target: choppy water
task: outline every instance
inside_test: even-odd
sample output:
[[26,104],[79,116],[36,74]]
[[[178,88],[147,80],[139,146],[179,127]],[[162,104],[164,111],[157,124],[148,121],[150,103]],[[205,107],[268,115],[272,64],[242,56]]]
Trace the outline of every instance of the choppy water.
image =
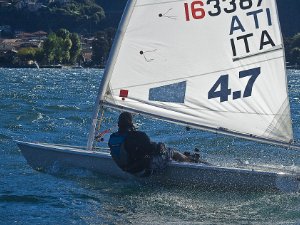
[[[23,140],[78,145],[85,145],[94,101],[102,73],[100,70],[46,70],[24,69],[0,69],[0,224],[189,224],[300,224],[300,193],[255,193],[223,192],[172,187],[151,187],[103,176],[98,176],[82,170],[71,170],[62,175],[52,175],[36,172],[28,166],[13,140]],[[201,148],[205,158],[220,165],[236,163],[236,159],[262,165],[269,164],[279,168],[299,170],[300,164],[299,153],[269,146],[202,132],[193,130],[187,132],[181,127],[137,116],[136,120],[142,130],[148,132],[154,141],[162,141],[181,149]],[[294,129],[296,140],[300,141],[300,71],[289,71],[289,81]],[[109,111],[104,127],[108,128],[113,127],[117,116],[116,112]]]

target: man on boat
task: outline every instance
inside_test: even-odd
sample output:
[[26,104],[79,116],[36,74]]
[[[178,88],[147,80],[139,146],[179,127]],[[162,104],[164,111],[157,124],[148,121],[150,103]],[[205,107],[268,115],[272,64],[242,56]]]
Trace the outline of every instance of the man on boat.
[[150,139],[145,132],[137,131],[134,126],[131,113],[127,112],[124,112],[120,114],[118,122],[118,132],[111,134],[108,144],[110,148],[112,157],[119,167],[123,170],[130,173],[140,176],[148,176],[155,172],[161,171],[166,168],[167,162],[173,159],[177,161],[184,162],[193,162],[190,158],[178,152],[166,147],[163,143],[155,143],[150,141]]

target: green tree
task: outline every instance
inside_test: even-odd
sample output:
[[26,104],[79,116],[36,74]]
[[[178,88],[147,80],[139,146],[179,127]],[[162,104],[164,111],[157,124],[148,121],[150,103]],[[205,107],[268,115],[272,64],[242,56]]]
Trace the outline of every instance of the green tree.
[[93,23],[97,25],[101,20],[101,19],[97,13],[96,13],[94,14],[93,14],[91,18],[93,22]]
[[68,37],[65,39],[64,39],[61,37],[57,37],[56,42],[56,44],[54,52],[55,54],[54,59],[56,63],[68,63],[70,59],[70,50],[72,46],[72,43],[69,37]]
[[49,64],[56,63],[65,63],[63,64],[75,63],[77,59],[81,52],[81,46],[80,39],[78,35],[79,34],[71,33],[65,29],[60,29],[55,33],[51,33],[48,37],[44,42],[42,54],[44,55],[44,59],[43,61]]
[[70,37],[70,32],[67,30],[62,28],[57,31],[56,32],[56,36],[59,37],[60,37],[65,40],[66,39]]
[[39,63],[43,61],[44,55],[44,50],[41,48],[37,48],[36,51],[35,57],[35,61],[39,62]]
[[62,62],[65,63],[69,63],[70,59],[70,50],[72,46],[72,42],[70,38],[68,37],[63,40],[62,49],[63,57]]
[[58,45],[58,42],[57,37],[55,33],[50,33],[47,38],[44,42],[43,47],[44,57],[44,61],[48,64],[50,64],[54,62],[56,53],[56,49]]
[[297,34],[291,38],[291,47],[294,48],[300,48],[300,33]]
[[288,62],[293,65],[296,64],[300,65],[300,33],[297,34],[291,38],[287,38],[285,41],[286,57]]
[[62,63],[63,59],[64,52],[63,45],[64,41],[63,38],[59,37],[56,36],[56,45],[54,49],[54,62],[57,63]]
[[[45,6],[36,11],[32,12],[25,8],[19,9],[15,6],[21,1],[17,0],[15,1],[9,0],[12,4],[8,7],[0,7],[0,23],[10,25],[15,28],[19,28],[25,31],[30,32],[40,30],[57,30],[63,27],[74,32],[82,32],[86,28],[92,25],[90,30],[94,31],[99,29],[104,23],[99,23],[105,19],[105,13],[102,7],[96,4],[94,0],[90,0],[86,1],[80,0],[79,1],[71,0],[64,4],[60,4],[59,1],[42,1]],[[95,14],[98,15],[94,17],[95,23],[92,18]]]
[[106,38],[105,32],[101,31],[96,34],[96,39],[93,41],[92,46],[92,60],[95,66],[96,65],[101,65],[101,66],[105,65],[109,51],[110,45],[109,47],[109,43]]
[[70,62],[73,64],[77,62],[77,60],[81,53],[81,42],[78,34],[74,33],[73,32],[70,36],[70,39],[72,43],[72,46],[70,50]]
[[31,47],[29,48],[23,48],[18,51],[17,55],[21,61],[24,61],[35,60],[35,56],[37,51],[36,48],[31,48]]
[[300,46],[299,48],[297,47],[296,47],[292,49],[290,53],[291,59],[290,63],[291,62],[293,64],[300,64]]
[[116,29],[112,27],[108,28],[104,30],[105,34],[105,36],[108,42],[110,47],[112,46],[115,36],[116,32]]
[[41,56],[42,49],[38,48],[35,48],[29,47],[27,48],[23,48],[19,49],[19,50],[16,55],[14,55],[9,64],[14,64],[12,65],[18,66],[29,65],[27,64],[31,61],[36,61],[40,60]]

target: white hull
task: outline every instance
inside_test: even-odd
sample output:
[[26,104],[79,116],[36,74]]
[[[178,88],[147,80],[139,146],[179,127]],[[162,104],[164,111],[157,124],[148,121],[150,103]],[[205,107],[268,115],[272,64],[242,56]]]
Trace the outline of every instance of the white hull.
[[67,167],[83,168],[94,172],[125,179],[136,179],[145,182],[150,182],[194,186],[200,186],[207,190],[212,188],[230,190],[276,190],[296,192],[300,190],[300,174],[266,172],[246,169],[211,166],[202,164],[170,162],[166,170],[162,173],[154,175],[149,178],[137,178],[119,169],[112,159],[109,153],[101,152],[86,151],[82,148],[78,147],[44,144],[39,144],[23,142],[17,142],[17,143],[28,163],[34,170],[46,170],[56,165]]

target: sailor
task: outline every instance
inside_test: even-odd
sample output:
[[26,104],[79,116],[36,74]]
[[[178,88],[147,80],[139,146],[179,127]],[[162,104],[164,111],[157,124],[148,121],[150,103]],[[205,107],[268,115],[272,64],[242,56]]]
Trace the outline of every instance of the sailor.
[[166,147],[163,143],[157,143],[151,142],[149,137],[145,132],[137,131],[134,126],[132,116],[130,112],[124,112],[120,114],[118,122],[118,132],[111,134],[108,144],[111,151],[111,155],[113,159],[120,168],[125,171],[138,176],[148,176],[155,172],[160,172],[164,170],[167,166],[167,162],[172,159],[183,162],[191,162],[191,160],[186,156],[178,152]]

